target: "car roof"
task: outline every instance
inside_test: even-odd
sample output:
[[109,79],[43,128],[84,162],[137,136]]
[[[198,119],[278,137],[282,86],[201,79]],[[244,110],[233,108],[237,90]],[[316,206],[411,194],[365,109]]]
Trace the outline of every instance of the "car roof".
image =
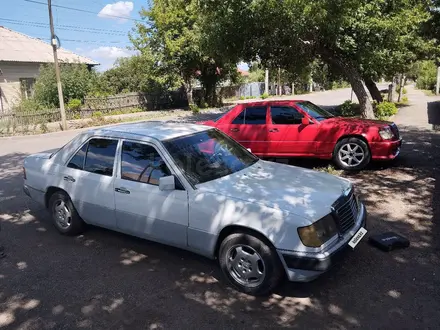
[[144,122],[129,123],[121,124],[99,128],[89,131],[89,133],[96,134],[102,134],[111,135],[124,138],[153,138],[161,141],[196,133],[212,129],[212,127],[186,123],[177,123],[161,121],[142,121]]
[[250,105],[253,106],[264,105],[289,104],[303,102],[309,102],[305,100],[295,99],[296,100],[287,99],[285,100],[265,100],[261,101],[241,102],[237,104],[242,105],[248,106]]

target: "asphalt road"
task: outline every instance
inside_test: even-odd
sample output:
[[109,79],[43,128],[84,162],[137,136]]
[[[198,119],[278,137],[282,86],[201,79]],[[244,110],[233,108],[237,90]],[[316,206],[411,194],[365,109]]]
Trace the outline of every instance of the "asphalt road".
[[[392,164],[380,164],[350,178],[356,182],[369,210],[369,234],[393,230],[410,238],[412,246],[408,249],[386,253],[376,250],[363,241],[343,263],[315,282],[304,284],[286,283],[269,297],[257,298],[238,293],[226,286],[215,263],[190,253],[92,227],[81,237],[65,237],[59,235],[50,223],[46,212],[28,199],[22,192],[21,163],[26,154],[58,148],[78,133],[73,131],[37,136],[0,138],[0,242],[5,246],[7,257],[0,260],[0,329],[132,329],[277,328],[339,329],[354,328],[387,329],[440,329],[440,247],[439,243],[440,201],[440,135],[430,129],[440,106],[418,92],[411,91],[409,96],[414,105],[402,109],[395,119],[402,130],[406,143],[400,159]],[[345,99],[347,90],[307,96],[324,105],[336,105]],[[298,162],[305,166],[317,166],[316,162]]]

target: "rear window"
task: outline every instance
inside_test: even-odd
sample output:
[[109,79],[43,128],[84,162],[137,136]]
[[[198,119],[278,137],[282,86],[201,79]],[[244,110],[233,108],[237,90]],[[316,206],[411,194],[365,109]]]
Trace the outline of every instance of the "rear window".
[[267,110],[266,106],[260,106],[256,107],[248,107],[243,110],[234,120],[231,124],[243,124],[258,125],[262,125],[266,124],[266,116]]

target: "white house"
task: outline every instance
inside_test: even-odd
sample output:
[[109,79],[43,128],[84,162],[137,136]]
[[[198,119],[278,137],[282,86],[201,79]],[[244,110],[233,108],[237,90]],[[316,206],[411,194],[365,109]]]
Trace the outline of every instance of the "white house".
[[[41,64],[54,62],[52,47],[49,43],[0,26],[0,114],[8,112],[12,107],[23,99],[32,95],[33,91],[33,85],[39,73],[39,69]],[[83,63],[92,66],[100,64],[90,59],[76,54],[60,47],[58,51],[58,57],[60,62],[69,63]]]

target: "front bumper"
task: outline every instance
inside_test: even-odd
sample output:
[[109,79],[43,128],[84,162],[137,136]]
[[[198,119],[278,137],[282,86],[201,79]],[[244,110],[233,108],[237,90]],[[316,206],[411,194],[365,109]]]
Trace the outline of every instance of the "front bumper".
[[308,282],[313,280],[328,270],[337,263],[339,263],[347,254],[351,252],[352,248],[348,246],[348,243],[361,227],[367,228],[366,227],[367,212],[365,206],[361,203],[362,207],[355,225],[344,237],[325,251],[313,254],[311,253],[298,253],[283,251],[279,251],[280,256],[286,272],[287,276],[290,281],[301,282]]
[[398,140],[392,141],[374,142],[370,142],[369,146],[370,146],[371,155],[373,160],[391,160],[396,158],[400,153],[402,145],[402,140],[401,138]]

